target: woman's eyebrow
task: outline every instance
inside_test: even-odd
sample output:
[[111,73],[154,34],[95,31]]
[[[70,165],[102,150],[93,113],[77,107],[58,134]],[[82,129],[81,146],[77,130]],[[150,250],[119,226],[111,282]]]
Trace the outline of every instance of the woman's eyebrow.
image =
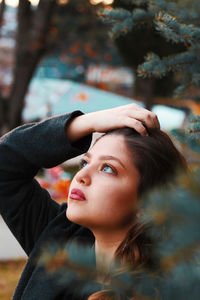
[[[114,160],[118,162],[125,170],[126,168],[122,162],[116,157],[109,155],[103,155],[98,158],[101,160]],[[86,156],[90,158],[91,158],[92,155],[88,152],[84,154]]]
[[100,156],[99,159],[102,160],[114,160],[118,162],[124,169],[126,169],[124,165],[121,161],[119,161],[121,160],[116,157],[109,155],[103,155],[105,156]]

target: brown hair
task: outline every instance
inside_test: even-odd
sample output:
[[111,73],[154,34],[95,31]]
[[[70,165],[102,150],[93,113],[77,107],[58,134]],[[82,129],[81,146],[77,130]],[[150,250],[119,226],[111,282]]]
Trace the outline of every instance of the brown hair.
[[[162,187],[173,181],[178,168],[182,168],[186,169],[186,162],[183,156],[176,148],[168,135],[162,131],[157,129],[147,129],[148,133],[148,136],[142,136],[133,129],[127,127],[125,128],[115,129],[106,133],[105,135],[118,135],[123,136],[129,152],[132,158],[133,162],[140,174],[140,179],[138,191],[139,196],[141,196],[148,191],[158,187]],[[153,254],[154,243],[149,233],[150,227],[146,224],[141,224],[136,222],[129,231],[126,237],[119,246],[115,254],[117,259],[131,266],[136,266],[141,265],[152,270],[156,268],[157,264]]]
[[111,290],[102,290],[100,291],[95,293],[89,296],[90,297],[86,300],[120,300],[121,298],[121,297],[117,295]]

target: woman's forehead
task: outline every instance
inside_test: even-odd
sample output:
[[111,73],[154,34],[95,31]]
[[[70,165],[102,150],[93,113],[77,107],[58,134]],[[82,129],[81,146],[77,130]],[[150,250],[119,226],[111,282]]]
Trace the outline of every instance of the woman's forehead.
[[115,156],[124,160],[124,159],[127,160],[129,156],[128,154],[128,150],[123,136],[115,135],[105,135],[98,140],[96,142],[88,152],[90,156],[94,156],[96,157],[104,155],[105,156]]

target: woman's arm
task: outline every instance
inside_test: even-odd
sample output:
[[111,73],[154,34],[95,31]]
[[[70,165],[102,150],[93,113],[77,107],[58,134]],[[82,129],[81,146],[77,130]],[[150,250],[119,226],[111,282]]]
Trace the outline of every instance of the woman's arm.
[[59,212],[59,205],[51,199],[47,191],[41,188],[37,181],[34,178],[40,168],[51,168],[69,159],[87,151],[90,145],[92,132],[104,132],[114,128],[127,126],[132,127],[142,134],[147,134],[143,123],[149,127],[154,127],[159,126],[156,116],[148,111],[134,104],[123,106],[108,110],[100,111],[84,115],[80,111],[76,111],[71,114],[54,117],[45,120],[39,123],[28,124],[17,128],[0,139],[0,212],[9,227],[24,249],[29,254],[41,233],[47,225]]
[[59,212],[60,207],[56,202],[52,200],[48,192],[40,186],[34,178],[40,168],[51,168],[61,163],[66,160],[85,152],[89,148],[91,140],[91,135],[78,140],[72,145],[67,139],[65,130],[69,123],[72,119],[81,115],[81,111],[76,111],[71,114],[50,118],[38,123],[27,124],[17,128],[4,136],[0,140],[0,212],[14,235],[20,243],[24,250],[29,254],[39,237],[41,233],[47,225]]
[[115,128],[127,127],[131,127],[137,131],[142,135],[147,135],[147,132],[145,126],[149,128],[160,128],[159,122],[157,118],[156,114],[145,109],[133,103],[131,104],[110,109],[94,112],[79,116],[71,121],[69,125],[66,129],[66,133],[68,138],[71,142],[75,141],[92,132],[105,132],[111,130]]

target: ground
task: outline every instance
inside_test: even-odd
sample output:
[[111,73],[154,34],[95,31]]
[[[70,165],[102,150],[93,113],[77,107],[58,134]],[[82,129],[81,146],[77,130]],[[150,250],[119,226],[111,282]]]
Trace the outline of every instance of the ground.
[[0,299],[2,300],[6,300],[11,299],[19,279],[26,262],[26,260],[24,259],[15,259],[17,260],[0,261]]

